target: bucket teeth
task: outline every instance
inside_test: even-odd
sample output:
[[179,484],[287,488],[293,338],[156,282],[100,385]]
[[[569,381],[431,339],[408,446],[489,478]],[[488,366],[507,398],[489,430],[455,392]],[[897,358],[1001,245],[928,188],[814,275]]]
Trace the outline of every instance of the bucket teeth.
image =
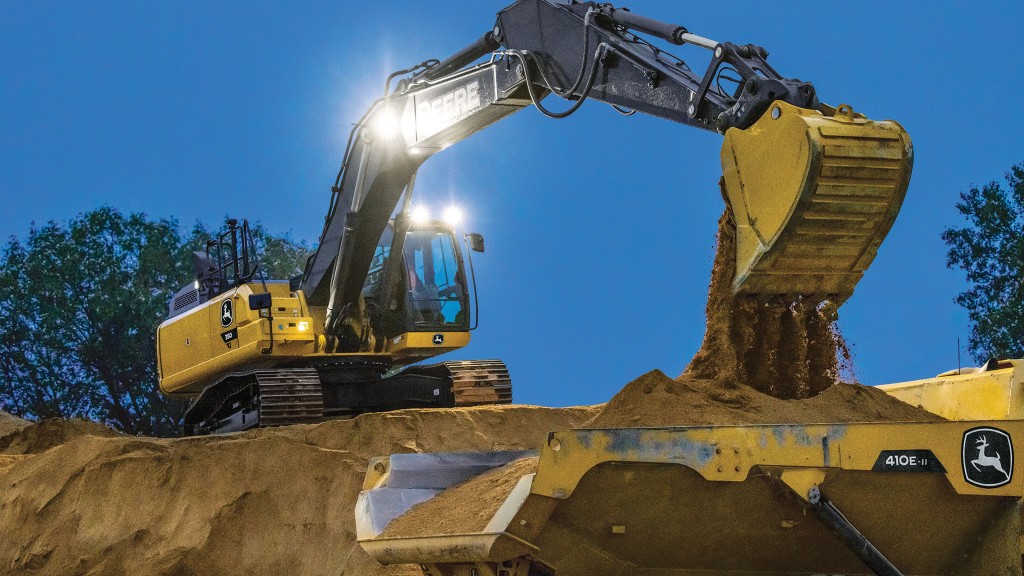
[[825,113],[799,108],[780,101],[773,104],[761,119],[748,129],[731,129],[726,133],[721,155],[725,193],[737,227],[736,275],[732,286],[735,294],[766,296],[777,295],[808,295],[827,297],[841,303],[849,297],[889,231],[902,204],[910,178],[913,156],[911,141],[905,130],[894,121],[871,121],[845,105],[835,109],[825,107]]

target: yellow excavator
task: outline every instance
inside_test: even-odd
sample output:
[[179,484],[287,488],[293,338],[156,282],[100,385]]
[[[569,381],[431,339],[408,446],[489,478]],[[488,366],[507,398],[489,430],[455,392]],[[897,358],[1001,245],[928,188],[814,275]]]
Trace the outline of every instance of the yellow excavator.
[[[453,362],[422,366],[421,361],[466,345],[470,338],[472,269],[452,228],[442,223],[415,221],[412,202],[416,172],[427,158],[519,110],[532,106],[554,119],[568,116],[588,100],[606,103],[622,114],[642,113],[725,135],[721,156],[727,201],[737,226],[735,293],[759,296],[809,294],[841,302],[849,297],[891,226],[903,200],[910,177],[913,150],[907,133],[894,121],[872,121],[848,107],[821,104],[811,83],[782,76],[769,65],[763,47],[710,40],[686,29],[601,3],[521,0],[498,12],[496,24],[476,41],[445,60],[428,60],[388,76],[383,94],[358,121],[350,137],[318,246],[301,276],[290,280],[263,280],[247,226],[236,224],[195,257],[195,279],[172,299],[169,318],[157,329],[160,387],[167,394],[194,399],[185,421],[187,433],[221,432],[378,410],[512,401],[507,368],[499,361]],[[712,58],[704,74],[648,39],[708,50]],[[551,111],[542,101],[551,93],[572,102],[565,111]],[[483,249],[483,237],[467,234],[467,253]]]

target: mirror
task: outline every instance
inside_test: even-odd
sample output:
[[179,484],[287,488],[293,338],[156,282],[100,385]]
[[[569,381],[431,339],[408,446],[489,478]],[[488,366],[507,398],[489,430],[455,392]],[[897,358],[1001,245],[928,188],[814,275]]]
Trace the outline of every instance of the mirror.
[[263,310],[271,308],[271,293],[263,293],[261,294],[249,294],[249,306],[250,310]]
[[481,234],[477,233],[468,233],[466,236],[468,242],[471,250],[482,253],[485,251],[484,238]]

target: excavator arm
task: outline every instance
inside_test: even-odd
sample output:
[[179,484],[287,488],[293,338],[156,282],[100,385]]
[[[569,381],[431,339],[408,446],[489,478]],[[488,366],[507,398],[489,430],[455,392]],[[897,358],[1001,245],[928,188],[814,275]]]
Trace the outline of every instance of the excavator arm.
[[[499,12],[494,29],[444,61],[431,60],[389,76],[384,96],[373,105],[352,131],[317,252],[310,260],[300,283],[311,303],[327,305],[326,334],[335,336],[343,318],[358,314],[358,299],[376,244],[404,193],[407,208],[417,168],[431,155],[531,104],[550,117],[566,117],[589,99],[608,103],[624,114],[639,112],[726,135],[722,156],[725,195],[737,226],[737,274],[733,286],[735,294],[774,295],[808,295],[844,301],[870,262],[898,212],[909,180],[913,152],[906,132],[895,122],[873,122],[844,105],[837,108],[821,104],[811,83],[781,76],[766,62],[767,52],[759,46],[717,42],[692,34],[683,26],[656,21],[607,4],[589,2],[561,4],[548,0],[520,0]],[[712,59],[704,74],[697,74],[682,60],[649,43],[638,32],[678,45],[688,44],[712,51]],[[542,102],[551,92],[573,103],[562,112],[550,111]],[[404,208],[395,220],[397,229],[408,225]],[[390,90],[391,81],[401,76],[395,90]]]

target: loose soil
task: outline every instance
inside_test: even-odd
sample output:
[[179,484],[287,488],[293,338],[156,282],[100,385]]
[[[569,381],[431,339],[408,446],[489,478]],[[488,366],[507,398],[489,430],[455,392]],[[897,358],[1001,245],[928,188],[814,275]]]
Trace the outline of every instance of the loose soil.
[[719,221],[717,249],[708,293],[706,330],[701,348],[693,358],[683,374],[684,379],[713,380],[723,387],[734,388],[744,385],[782,399],[812,397],[838,382],[841,365],[851,362],[848,349],[837,327],[838,309],[834,303],[810,297],[780,297],[762,298],[732,295],[731,284],[736,272],[735,257],[735,226],[727,209]]
[[31,424],[25,420],[4,412],[0,412],[0,438],[10,433],[21,429]]
[[599,428],[765,424],[800,423],[838,423],[884,421],[928,421],[941,420],[938,416],[900,401],[875,388],[854,384],[836,384],[813,398],[784,401],[744,385],[724,386],[719,381],[693,378],[685,375],[676,380],[655,369],[625,386],[586,427]]
[[74,419],[52,419],[44,420],[34,423],[19,419],[25,424],[6,433],[0,430],[0,453],[11,455],[26,454],[37,454],[65,443],[72,439],[85,436],[113,437],[119,434],[105,425],[78,418]]
[[381,535],[384,539],[413,536],[421,534],[452,535],[482,532],[522,477],[535,471],[539,460],[535,456],[516,460],[504,466],[496,468],[449,489],[431,499],[416,505],[403,515],[390,523]]
[[[53,420],[4,428],[0,436],[0,575],[165,576],[301,575],[422,576],[418,566],[381,566],[355,543],[354,509],[370,457],[392,453],[538,449],[550,431],[581,426],[598,412],[593,408],[556,409],[526,406],[492,406],[443,410],[413,410],[363,415],[354,419],[267,429],[215,437],[164,439],[127,436],[88,422]],[[0,423],[13,420],[0,412]]]

